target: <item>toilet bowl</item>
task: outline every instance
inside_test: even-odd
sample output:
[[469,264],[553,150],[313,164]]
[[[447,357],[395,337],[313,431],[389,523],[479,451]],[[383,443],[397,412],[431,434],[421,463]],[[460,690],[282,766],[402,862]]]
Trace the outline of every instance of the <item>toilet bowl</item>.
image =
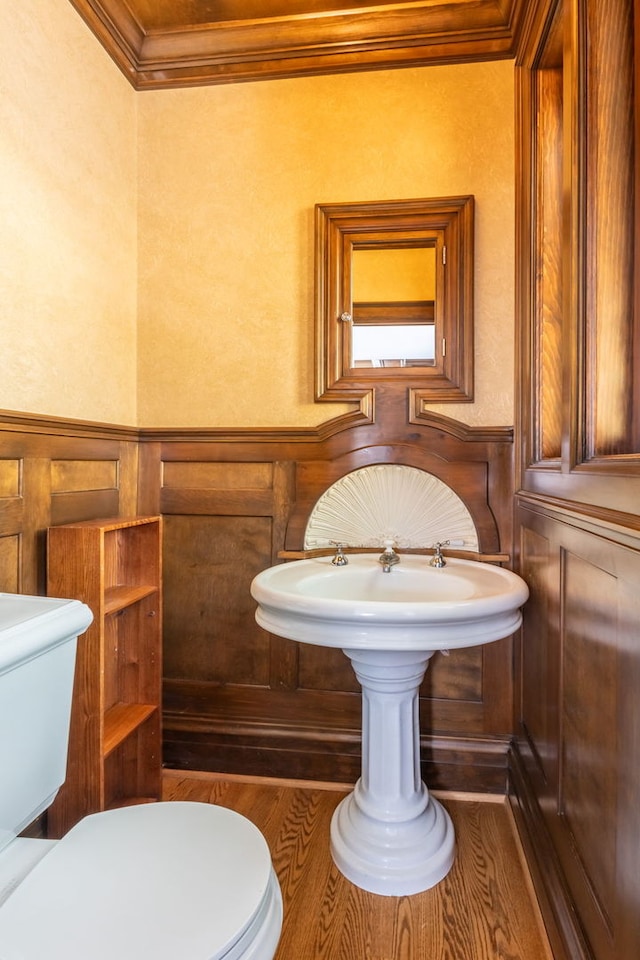
[[191,802],[162,802],[114,809],[85,817],[59,841],[21,838],[15,835],[50,804],[64,777],[76,638],[90,624],[91,612],[79,602],[0,594],[0,960],[234,960],[273,960],[282,926],[282,898],[267,844],[257,827],[240,814],[220,806]]

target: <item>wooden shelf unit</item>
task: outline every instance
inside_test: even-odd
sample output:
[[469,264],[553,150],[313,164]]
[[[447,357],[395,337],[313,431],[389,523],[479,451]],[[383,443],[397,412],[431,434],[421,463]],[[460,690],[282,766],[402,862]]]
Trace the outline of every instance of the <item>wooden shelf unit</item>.
[[47,546],[47,595],[81,600],[91,608],[95,618],[85,634],[79,638],[72,710],[67,777],[48,813],[48,836],[59,837],[85,815],[114,807],[158,800],[161,788],[161,680],[162,674],[161,517],[139,517],[124,519],[92,520],[49,528]]

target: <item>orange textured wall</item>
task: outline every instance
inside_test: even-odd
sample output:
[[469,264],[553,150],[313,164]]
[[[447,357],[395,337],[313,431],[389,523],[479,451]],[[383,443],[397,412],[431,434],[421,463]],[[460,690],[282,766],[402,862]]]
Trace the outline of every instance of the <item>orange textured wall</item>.
[[313,403],[313,209],[315,204],[471,194],[476,196],[476,402],[433,408],[470,423],[511,424],[513,419],[513,65],[508,61],[273,81],[143,93],[139,100],[140,187],[139,192],[140,270],[139,299],[139,417],[142,426],[312,426],[347,410],[346,406]]
[[4,314],[0,385],[0,408],[151,427],[312,426],[349,409],[342,405],[313,403],[313,205],[473,193],[476,199],[476,402],[434,408],[470,423],[510,424],[513,419],[513,64],[496,62],[134,93],[67,0],[7,0],[0,6],[0,283]]
[[0,5],[0,288],[2,344],[0,355],[0,408],[33,413],[134,425],[136,421],[137,221],[136,95],[67,0],[4,0]]

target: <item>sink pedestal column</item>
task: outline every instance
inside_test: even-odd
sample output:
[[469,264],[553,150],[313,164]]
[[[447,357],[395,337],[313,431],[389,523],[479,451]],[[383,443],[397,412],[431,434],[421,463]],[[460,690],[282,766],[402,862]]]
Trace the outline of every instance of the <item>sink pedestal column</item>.
[[420,775],[419,722],[419,688],[433,652],[362,650],[345,649],[362,687],[363,706],[362,723],[362,772],[353,792],[342,801],[334,813],[331,825],[331,851],[334,861],[344,876],[360,888],[380,895],[405,896],[429,889],[445,877],[453,864],[455,853],[455,835],[450,817],[439,802],[430,795]]

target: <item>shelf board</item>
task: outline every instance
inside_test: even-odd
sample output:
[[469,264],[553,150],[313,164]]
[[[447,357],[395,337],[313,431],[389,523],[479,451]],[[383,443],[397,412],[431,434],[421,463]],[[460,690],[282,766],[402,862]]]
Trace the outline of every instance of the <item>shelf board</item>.
[[106,711],[104,721],[104,732],[103,755],[105,758],[115,749],[149,717],[159,709],[156,705],[140,703],[118,703]]
[[125,585],[119,585],[105,589],[105,615],[113,614],[132,605],[146,597],[158,592],[158,587],[155,585],[144,584],[135,586]]

